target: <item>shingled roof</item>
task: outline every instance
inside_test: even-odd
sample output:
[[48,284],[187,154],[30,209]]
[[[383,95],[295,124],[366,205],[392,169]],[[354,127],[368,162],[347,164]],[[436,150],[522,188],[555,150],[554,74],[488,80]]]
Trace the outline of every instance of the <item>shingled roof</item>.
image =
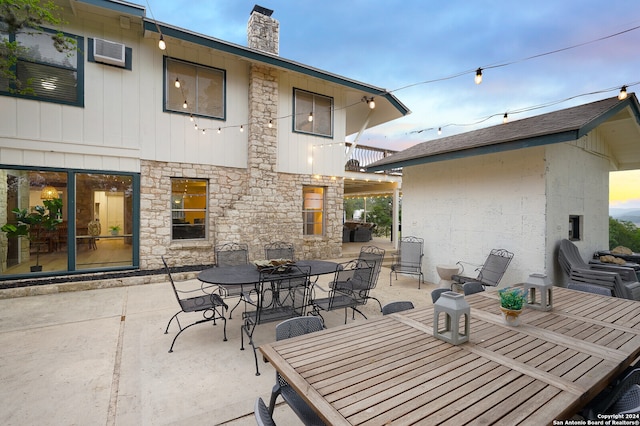
[[[507,123],[452,136],[424,142],[375,162],[366,167],[369,172],[479,155],[576,140],[607,121],[616,118],[625,119],[634,123],[631,127],[634,131],[637,144],[637,156],[640,157],[640,108],[635,94],[629,94],[627,99],[620,101],[615,97]],[[628,107],[630,111],[619,117],[620,113]]]

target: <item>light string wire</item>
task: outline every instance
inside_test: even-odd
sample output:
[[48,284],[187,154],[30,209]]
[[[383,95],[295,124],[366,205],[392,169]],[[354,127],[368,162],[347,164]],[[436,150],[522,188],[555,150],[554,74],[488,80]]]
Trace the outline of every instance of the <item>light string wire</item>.
[[[490,64],[474,69],[465,70],[451,75],[410,84],[380,93],[376,96],[383,96],[414,87],[454,79],[471,73],[475,74],[483,70],[503,67],[574,49],[609,39],[640,29],[640,24],[633,27],[614,33],[573,45],[514,60]],[[437,127],[439,134],[445,127],[465,127],[477,125],[497,116],[503,115],[506,121],[508,115],[518,114],[548,107],[581,97],[620,89],[621,87],[628,88],[640,84],[640,81],[593,92],[585,93],[538,105],[493,114],[470,123],[463,124],[451,123]],[[252,123],[247,123],[214,127],[199,127],[195,116],[192,112],[188,118],[194,122],[195,129],[204,133],[210,130],[216,130],[219,134],[223,129],[238,128],[242,131]],[[267,125],[272,126],[278,121],[296,116],[307,116],[306,112],[294,113],[270,119]],[[331,106],[332,113],[358,105],[367,99],[366,94],[362,100],[340,107]],[[436,129],[436,127],[431,127],[409,132],[410,135]],[[184,86],[181,81],[180,89],[186,104],[186,99],[184,95]],[[153,14],[147,0],[147,4],[154,20]]]
[[[466,127],[478,125],[494,117],[519,114],[545,108],[569,101],[578,98],[597,94],[606,93],[615,90],[619,90],[621,86],[617,86],[609,88],[580,94],[561,99],[533,106],[523,107],[518,109],[508,110],[503,113],[495,113],[468,123],[451,123],[437,127],[436,126],[408,132],[408,134],[417,134],[437,129],[440,130],[449,127]],[[640,84],[640,81],[625,85],[626,88],[632,87]]]

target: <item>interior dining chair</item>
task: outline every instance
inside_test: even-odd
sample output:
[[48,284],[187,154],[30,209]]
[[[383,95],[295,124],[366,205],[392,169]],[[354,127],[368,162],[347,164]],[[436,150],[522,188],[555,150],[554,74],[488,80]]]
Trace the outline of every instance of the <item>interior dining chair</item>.
[[[280,374],[276,372],[276,383],[272,390],[268,411],[270,415],[273,415],[277,398],[280,395],[303,423],[305,425],[323,425],[325,424],[300,396],[286,381]],[[306,316],[302,317],[292,318],[279,323],[276,327],[276,340],[278,341],[322,330],[324,326],[322,318],[314,316]]]

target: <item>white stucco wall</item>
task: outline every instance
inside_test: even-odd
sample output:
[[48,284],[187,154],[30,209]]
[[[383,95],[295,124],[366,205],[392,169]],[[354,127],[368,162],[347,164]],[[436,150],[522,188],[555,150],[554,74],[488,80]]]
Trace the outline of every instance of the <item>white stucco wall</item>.
[[547,181],[548,225],[546,230],[548,244],[546,250],[548,271],[555,283],[564,285],[567,279],[557,264],[557,253],[559,241],[569,236],[569,215],[582,216],[582,233],[580,240],[574,241],[586,262],[596,250],[608,248],[609,238],[608,206],[609,202],[609,161],[606,157],[607,147],[602,141],[596,130],[579,140],[571,143],[550,145],[546,147]]
[[[546,273],[553,282],[565,282],[556,273],[557,243],[568,236],[568,215],[583,215],[585,241],[578,242],[584,255],[608,244],[608,163],[602,157],[577,146],[587,144],[586,140],[578,143],[543,146],[404,168],[402,208],[402,236],[414,235],[425,239],[425,256],[423,266],[426,280],[436,283],[440,280],[434,267],[438,264],[454,264],[460,260],[477,264],[483,263],[491,249],[503,248],[515,253],[514,258],[500,285],[507,285],[522,282],[532,273]],[[466,274],[476,275],[472,267],[467,267]]]

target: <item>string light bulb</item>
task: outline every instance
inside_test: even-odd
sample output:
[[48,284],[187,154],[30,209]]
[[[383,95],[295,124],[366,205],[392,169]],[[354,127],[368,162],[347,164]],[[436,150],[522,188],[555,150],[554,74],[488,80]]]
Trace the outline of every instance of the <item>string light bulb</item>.
[[206,129],[203,128],[202,131],[203,136],[206,132]]
[[375,109],[376,104],[375,103],[374,98],[372,97],[369,102],[368,105],[369,103],[369,108],[371,109]]
[[187,101],[185,100],[183,104],[183,109],[187,109],[188,107]]
[[217,133],[220,134],[221,133],[221,129],[220,126],[217,130]]
[[623,100],[627,98],[627,86],[625,85],[623,85],[620,90],[618,97],[619,100]]
[[269,120],[268,125],[269,128],[272,128],[273,126],[273,121],[271,120]]
[[241,131],[239,132],[243,132],[244,130],[244,129],[243,125],[241,125],[239,130]]
[[483,77],[482,76],[482,68],[478,68],[476,71],[476,74],[474,80],[477,85],[481,84],[482,82]]
[[178,77],[177,76],[174,84],[176,88],[180,88],[181,86],[181,84]]
[[191,122],[194,122],[194,118],[192,114],[191,113],[189,118]]
[[164,51],[166,48],[166,44],[165,42],[162,34],[160,34],[160,39],[158,43],[158,45],[159,49]]
[[194,124],[194,127],[197,132],[198,129],[198,125],[196,124],[198,123]]
[[503,117],[503,124],[509,123],[508,122],[508,115],[506,112]]
[[313,121],[313,114],[314,113],[310,112],[308,117],[308,121],[311,122]]
[[441,135],[442,133],[442,129],[440,126],[438,129],[438,135]]

